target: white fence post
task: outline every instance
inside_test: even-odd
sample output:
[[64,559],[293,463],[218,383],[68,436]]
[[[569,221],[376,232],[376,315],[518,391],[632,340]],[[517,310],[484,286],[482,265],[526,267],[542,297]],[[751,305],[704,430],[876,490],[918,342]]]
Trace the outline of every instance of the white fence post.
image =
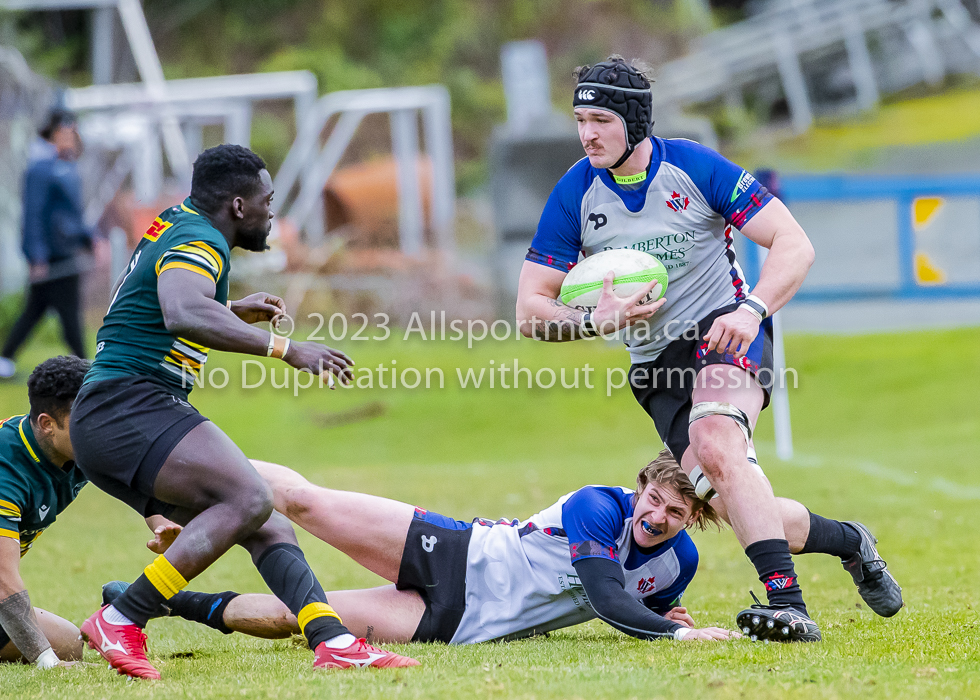
[[399,236],[400,246],[403,253],[410,256],[418,256],[423,248],[423,215],[418,177],[418,163],[419,149],[417,109],[401,109],[391,112],[392,145],[397,167]]

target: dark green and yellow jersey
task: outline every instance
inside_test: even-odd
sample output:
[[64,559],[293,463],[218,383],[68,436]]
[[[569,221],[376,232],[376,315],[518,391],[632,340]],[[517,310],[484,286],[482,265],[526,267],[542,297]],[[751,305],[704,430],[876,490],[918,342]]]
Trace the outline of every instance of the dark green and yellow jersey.
[[184,269],[206,276],[216,284],[215,300],[224,305],[228,298],[229,248],[227,241],[205,216],[198,213],[188,197],[181,205],[170,208],[156,218],[141,240],[132,257],[125,277],[111,304],[98,333],[95,359],[84,383],[128,376],[145,376],[166,386],[179,396],[187,397],[207,359],[209,349],[173,335],[166,329],[157,293],[157,279],[164,270]]
[[71,504],[87,481],[79,468],[70,462],[65,465],[67,469],[58,468],[45,457],[34,436],[29,417],[25,415],[17,415],[0,422],[0,536],[16,539],[20,542],[21,557],[27,552],[40,534],[56,520],[56,516]]

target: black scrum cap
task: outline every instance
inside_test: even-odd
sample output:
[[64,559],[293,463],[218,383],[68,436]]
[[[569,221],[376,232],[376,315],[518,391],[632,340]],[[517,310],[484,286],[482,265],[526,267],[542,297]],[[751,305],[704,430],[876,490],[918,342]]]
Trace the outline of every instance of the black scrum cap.
[[649,81],[634,68],[623,60],[611,60],[586,67],[580,73],[573,100],[573,106],[607,110],[617,115],[623,123],[627,140],[627,152],[613,168],[618,167],[630,156],[637,145],[650,135],[652,124],[652,98]]

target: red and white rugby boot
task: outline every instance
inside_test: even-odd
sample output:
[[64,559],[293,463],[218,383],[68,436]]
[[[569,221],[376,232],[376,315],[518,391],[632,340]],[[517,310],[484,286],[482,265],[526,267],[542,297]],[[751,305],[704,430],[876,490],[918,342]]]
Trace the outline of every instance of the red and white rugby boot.
[[126,625],[109,624],[104,618],[103,613],[110,606],[104,606],[81,625],[80,631],[82,638],[110,664],[118,673],[136,678],[153,679],[161,679],[159,671],[149,663],[146,654],[146,635],[140,627],[134,624]]
[[420,663],[413,658],[401,656],[392,652],[377,648],[367,643],[366,639],[360,638],[348,647],[343,649],[336,649],[330,648],[324,643],[320,643],[315,649],[314,668],[326,670],[360,667],[387,668],[396,668],[416,666]]

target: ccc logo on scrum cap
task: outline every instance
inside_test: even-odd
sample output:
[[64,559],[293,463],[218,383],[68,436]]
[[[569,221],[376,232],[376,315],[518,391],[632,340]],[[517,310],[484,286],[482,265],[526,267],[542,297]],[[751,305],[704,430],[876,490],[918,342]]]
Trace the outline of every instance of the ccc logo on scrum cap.
[[596,91],[591,89],[580,89],[578,93],[578,98],[581,100],[585,100],[590,101],[594,99],[596,95]]

